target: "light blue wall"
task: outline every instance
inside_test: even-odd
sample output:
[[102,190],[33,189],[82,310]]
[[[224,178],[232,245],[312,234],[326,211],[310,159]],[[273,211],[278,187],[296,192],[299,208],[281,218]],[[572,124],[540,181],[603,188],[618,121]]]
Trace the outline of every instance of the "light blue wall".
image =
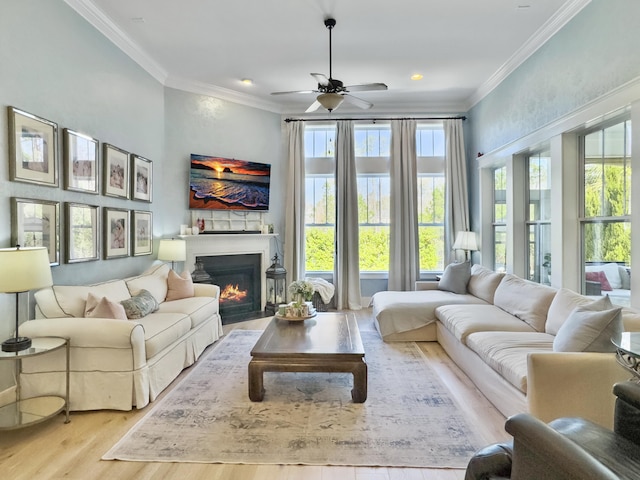
[[[478,152],[488,153],[530,133],[606,94],[640,75],[640,30],[637,23],[640,18],[640,0],[594,0],[506,79],[492,92],[468,112],[466,124],[467,148],[470,177],[470,198],[479,198],[476,156]],[[476,229],[480,218],[477,205],[471,204],[472,226]]]
[[[163,166],[163,173],[167,179],[171,179],[162,195],[162,231],[166,234],[178,233],[180,224],[190,224],[191,217],[188,207],[188,169],[191,153],[226,157],[271,164],[271,187],[269,212],[265,215],[264,224],[274,224],[276,232],[281,233],[283,229],[285,192],[281,134],[282,121],[280,115],[207,96],[166,88],[165,93],[165,127],[166,160]],[[242,216],[238,211],[235,215]]]

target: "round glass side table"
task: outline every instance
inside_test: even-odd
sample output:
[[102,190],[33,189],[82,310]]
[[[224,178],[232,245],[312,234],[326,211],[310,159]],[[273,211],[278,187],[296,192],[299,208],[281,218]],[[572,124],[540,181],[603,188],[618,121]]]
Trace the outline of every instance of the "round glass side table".
[[[16,352],[8,352],[0,351],[0,361],[15,361],[15,376],[16,380],[15,391],[15,401],[0,407],[0,431],[18,429],[44,421],[65,410],[65,423],[69,423],[69,356],[70,344],[68,338],[54,337],[34,337],[30,348]],[[51,395],[46,395],[22,399],[20,382],[22,369],[22,360],[29,358],[50,353],[64,348],[65,356],[65,363],[60,368],[64,369],[65,383],[65,396]]]
[[615,336],[610,339],[616,348],[616,356],[618,363],[634,375],[635,381],[640,383],[640,332],[623,332],[619,335]]

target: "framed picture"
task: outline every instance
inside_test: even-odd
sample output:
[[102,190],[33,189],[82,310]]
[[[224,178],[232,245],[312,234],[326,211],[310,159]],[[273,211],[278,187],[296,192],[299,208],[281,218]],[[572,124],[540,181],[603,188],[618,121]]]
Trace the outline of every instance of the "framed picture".
[[152,242],[152,212],[146,211],[133,211],[132,226],[133,224],[132,232],[133,256],[151,255],[153,247]]
[[131,235],[129,231],[130,226],[129,211],[124,209],[108,208],[104,208],[104,258],[109,259],[129,256],[130,252],[130,241]]
[[104,144],[103,156],[104,170],[104,195],[125,198],[129,198],[129,153],[110,144]]
[[10,177],[11,181],[18,181],[56,187],[58,186],[58,160],[57,156],[58,124],[12,107],[8,107]]
[[132,155],[131,166],[132,171],[131,180],[131,199],[149,202],[152,202],[152,191],[153,169],[153,165],[152,161],[136,155]]
[[63,154],[64,170],[64,187],[68,190],[95,194],[99,194],[99,157],[98,153],[99,145],[99,141],[91,137],[69,129],[65,128],[63,132],[64,156]]
[[66,202],[65,207],[66,233],[66,263],[74,263],[98,260],[100,255],[99,246],[99,207],[97,206]]
[[60,225],[59,202],[18,198],[12,197],[12,244],[24,247],[47,247],[51,265],[59,265],[60,259]]

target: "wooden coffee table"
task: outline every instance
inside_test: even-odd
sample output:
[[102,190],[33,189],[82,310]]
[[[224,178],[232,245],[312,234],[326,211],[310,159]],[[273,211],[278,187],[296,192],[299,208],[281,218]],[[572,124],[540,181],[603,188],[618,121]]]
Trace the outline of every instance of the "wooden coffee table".
[[303,321],[295,322],[273,318],[251,352],[252,358],[248,367],[248,385],[250,401],[262,401],[264,396],[263,379],[263,372],[340,372],[353,374],[352,400],[356,403],[364,403],[367,397],[367,365],[364,358],[365,353],[356,320],[353,314],[333,313],[318,313],[315,317]]

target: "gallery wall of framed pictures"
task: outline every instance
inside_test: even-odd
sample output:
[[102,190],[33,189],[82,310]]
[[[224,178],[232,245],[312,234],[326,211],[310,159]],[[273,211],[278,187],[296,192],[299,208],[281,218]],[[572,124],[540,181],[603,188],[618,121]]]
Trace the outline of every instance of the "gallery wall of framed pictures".
[[[96,200],[103,196],[152,204],[153,162],[145,157],[129,152],[110,143],[101,143],[98,139],[71,128],[62,128],[62,169],[59,160],[59,129],[57,123],[19,109],[8,106],[10,180],[38,185],[47,188],[62,188],[72,193],[96,195]],[[109,205],[100,205],[101,201],[83,203],[79,194],[78,201],[66,201],[61,211],[61,202],[34,198],[11,197],[11,243],[27,247],[42,246],[48,248],[51,266],[58,265],[64,260],[67,264],[132,256],[151,255],[153,242],[152,212]],[[61,244],[65,255],[61,258]]]

